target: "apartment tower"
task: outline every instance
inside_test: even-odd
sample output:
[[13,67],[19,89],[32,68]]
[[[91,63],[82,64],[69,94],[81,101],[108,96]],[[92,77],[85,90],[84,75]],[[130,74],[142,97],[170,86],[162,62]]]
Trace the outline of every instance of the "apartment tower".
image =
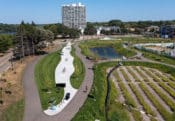
[[81,30],[85,28],[86,26],[86,9],[85,5],[83,5],[80,3],[76,4],[64,5],[62,5],[62,24],[70,28],[80,29]]

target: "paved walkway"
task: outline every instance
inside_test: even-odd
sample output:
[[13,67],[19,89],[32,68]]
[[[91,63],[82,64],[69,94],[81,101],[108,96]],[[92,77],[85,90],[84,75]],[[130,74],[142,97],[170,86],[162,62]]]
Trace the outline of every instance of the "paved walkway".
[[[82,55],[81,52],[80,48],[76,45],[75,44],[76,52],[77,56],[81,59],[85,66],[85,70],[86,72],[84,80],[80,88],[75,96],[67,106],[57,115],[50,117],[52,116],[46,116],[43,112],[41,106],[40,100],[38,92],[34,79],[34,70],[36,63],[43,57],[39,57],[27,66],[24,72],[23,83],[24,81],[25,99],[25,110],[24,117],[23,121],[70,121],[76,114],[83,105],[87,98],[87,96],[89,93],[91,89],[93,82],[94,75],[92,70],[91,70],[87,68],[92,68],[93,64],[93,63],[85,58],[86,57]],[[88,88],[86,93],[83,91],[86,89],[86,85]]]

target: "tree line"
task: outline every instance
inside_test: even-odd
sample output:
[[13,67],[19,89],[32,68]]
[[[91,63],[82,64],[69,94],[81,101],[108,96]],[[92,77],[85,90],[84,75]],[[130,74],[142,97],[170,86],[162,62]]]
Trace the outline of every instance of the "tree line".
[[17,30],[17,26],[19,25],[11,24],[6,24],[0,23],[0,34],[12,33],[12,34],[16,32]]
[[69,28],[59,23],[57,24],[52,24],[44,25],[43,27],[44,29],[52,31],[54,34],[55,38],[58,36],[56,35],[61,35],[62,38],[78,38],[80,35],[80,30],[72,28]]

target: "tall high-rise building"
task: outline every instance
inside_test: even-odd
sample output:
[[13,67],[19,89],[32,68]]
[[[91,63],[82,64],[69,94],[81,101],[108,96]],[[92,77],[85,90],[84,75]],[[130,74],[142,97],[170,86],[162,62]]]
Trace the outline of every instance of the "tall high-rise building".
[[76,4],[64,5],[62,5],[62,24],[70,28],[83,29],[86,27],[86,9],[85,5],[83,5],[80,3]]

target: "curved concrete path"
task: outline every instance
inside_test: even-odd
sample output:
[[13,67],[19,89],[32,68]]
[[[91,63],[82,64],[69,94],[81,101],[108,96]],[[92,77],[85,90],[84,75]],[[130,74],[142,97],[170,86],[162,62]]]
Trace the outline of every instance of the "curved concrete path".
[[[39,96],[36,84],[34,78],[34,70],[35,66],[37,63],[42,57],[42,56],[37,58],[37,59],[30,63],[26,68],[24,72],[23,80],[25,93],[25,108],[24,117],[23,121],[70,121],[76,114],[83,105],[91,89],[93,82],[94,75],[92,70],[91,70],[87,68],[92,68],[93,64],[93,63],[85,58],[86,57],[81,54],[81,51],[77,44],[76,46],[75,44],[76,52],[76,54],[82,61],[85,66],[85,77],[76,95],[75,96],[67,106],[57,115],[50,117],[52,116],[46,116],[42,110]],[[88,87],[87,90],[87,92],[84,92],[85,89],[86,91],[86,86]]]

